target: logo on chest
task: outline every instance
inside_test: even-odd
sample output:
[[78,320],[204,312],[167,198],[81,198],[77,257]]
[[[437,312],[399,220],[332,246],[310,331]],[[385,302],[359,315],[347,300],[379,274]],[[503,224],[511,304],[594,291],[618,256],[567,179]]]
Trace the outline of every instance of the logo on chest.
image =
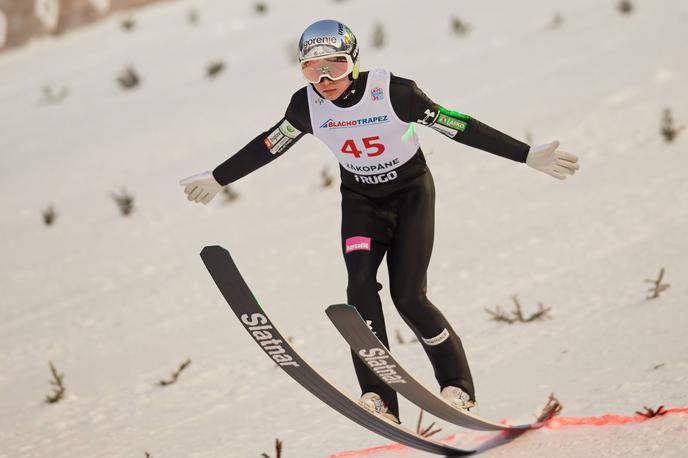
[[380,115],[376,116],[347,120],[339,120],[330,118],[319,126],[322,129],[334,129],[351,128],[363,126],[383,124],[389,122],[388,115]]
[[380,101],[384,99],[384,92],[382,88],[380,87],[376,87],[371,90],[371,97],[373,101]]

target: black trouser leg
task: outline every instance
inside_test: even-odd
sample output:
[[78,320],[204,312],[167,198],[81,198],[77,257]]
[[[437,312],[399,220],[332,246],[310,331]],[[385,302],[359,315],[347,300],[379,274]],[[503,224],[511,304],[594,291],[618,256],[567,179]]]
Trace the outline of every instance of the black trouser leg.
[[[349,304],[354,306],[385,346],[389,347],[382,307],[378,292],[381,287],[376,280],[377,271],[386,251],[386,240],[388,236],[388,229],[384,217],[378,210],[373,202],[365,197],[342,188],[342,247],[348,274],[347,300]],[[394,415],[399,416],[398,402],[396,392],[390,388],[382,381],[352,352],[353,363],[362,393],[369,392],[378,393]]]
[[396,203],[396,227],[387,254],[387,259],[392,299],[403,318],[416,334],[429,358],[434,369],[436,379],[442,388],[449,385],[459,386],[475,400],[475,393],[472,377],[461,341],[441,312],[430,301],[426,295],[426,274],[431,255],[434,238],[434,185],[429,171],[401,192]]

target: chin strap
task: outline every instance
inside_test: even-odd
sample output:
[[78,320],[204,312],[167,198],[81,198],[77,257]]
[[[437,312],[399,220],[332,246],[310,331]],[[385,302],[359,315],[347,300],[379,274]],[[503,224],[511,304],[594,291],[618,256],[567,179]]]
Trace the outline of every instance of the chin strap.
[[345,90],[339,98],[339,100],[346,100],[352,95],[356,92],[359,73],[359,66],[358,61],[354,66],[352,73],[349,74],[348,79],[352,82],[349,87]]
[[338,99],[339,100],[346,100],[350,97],[355,94],[357,87],[357,80],[353,80],[349,87],[346,89]]

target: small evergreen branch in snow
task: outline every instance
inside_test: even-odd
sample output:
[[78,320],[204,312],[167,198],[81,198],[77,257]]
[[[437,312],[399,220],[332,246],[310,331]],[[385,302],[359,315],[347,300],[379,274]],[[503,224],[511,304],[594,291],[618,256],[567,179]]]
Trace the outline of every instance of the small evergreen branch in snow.
[[617,7],[619,11],[623,14],[630,14],[633,10],[634,6],[630,0],[622,0],[618,3]]
[[431,423],[428,427],[423,427],[422,424],[423,415],[424,411],[421,408],[419,415],[417,423],[416,432],[420,436],[428,438],[434,435],[443,429],[439,428],[432,430],[436,422]]
[[516,319],[512,318],[497,305],[495,310],[485,309],[486,312],[491,315],[491,320],[499,322],[505,322],[509,324],[515,323]]
[[219,75],[225,68],[225,63],[220,60],[218,61],[212,62],[207,65],[206,72],[206,76],[211,79]]
[[43,210],[42,213],[43,220],[45,225],[50,226],[53,224],[57,217],[57,214],[52,204],[50,204],[47,209]]
[[238,199],[239,198],[239,194],[233,189],[232,189],[230,185],[228,185],[224,187],[222,192],[225,199],[224,204],[228,204]]
[[383,25],[380,23],[376,23],[373,29],[372,42],[372,46],[379,49],[383,47],[385,43],[385,33]]
[[560,414],[563,409],[563,407],[558,399],[554,395],[554,393],[550,393],[548,400],[546,404],[543,408],[541,412],[537,417],[537,422],[543,422],[551,419]]
[[187,359],[187,360],[181,363],[177,371],[173,372],[171,375],[171,379],[167,380],[160,380],[159,383],[160,386],[166,386],[171,384],[176,383],[182,371],[184,371],[191,363],[191,359]]
[[120,211],[123,216],[129,216],[134,210],[134,197],[131,195],[123,188],[119,195],[114,193],[110,194],[115,201]]
[[136,20],[132,17],[128,17],[122,21],[120,25],[121,25],[122,29],[126,31],[131,31],[135,28],[136,24]]
[[267,4],[260,2],[259,2],[254,5],[254,9],[257,14],[266,14],[268,9]]
[[635,413],[646,418],[652,418],[657,416],[661,416],[667,413],[666,409],[665,411],[663,404],[656,409],[652,409],[646,406],[644,406],[644,411],[642,412],[640,411],[636,411]]
[[43,94],[42,102],[50,104],[55,104],[59,103],[66,98],[69,94],[69,90],[67,87],[63,87],[56,91],[51,85],[45,85],[42,90]]
[[116,78],[122,88],[126,90],[130,90],[136,87],[140,84],[140,78],[138,74],[133,66],[129,66]]
[[197,25],[199,23],[200,17],[198,11],[195,9],[190,9],[188,13],[187,18],[188,22],[193,25]]
[[675,127],[672,112],[670,108],[665,108],[662,120],[660,131],[666,142],[669,143],[673,142],[679,133],[683,130],[685,126]]
[[451,19],[451,26],[453,33],[459,36],[467,35],[471,28],[471,26],[454,15]]
[[54,366],[52,362],[49,362],[50,369],[54,379],[50,381],[50,384],[53,385],[53,394],[46,396],[45,403],[53,404],[58,402],[63,399],[66,390],[63,383],[64,374],[59,374]]
[[325,167],[321,172],[321,187],[324,188],[330,187],[333,184],[334,180],[327,167]]
[[[282,449],[283,443],[280,439],[276,438],[275,441],[275,458],[281,458]],[[261,456],[264,458],[271,458],[268,454],[264,453]]]
[[418,342],[418,341],[417,337],[413,337],[410,341],[407,342],[402,335],[400,330],[397,327],[395,330],[395,337],[398,344],[402,345],[408,343],[413,343]]
[[527,317],[523,314],[522,307],[516,295],[512,297],[516,309],[508,314],[497,305],[495,310],[485,309],[486,312],[491,315],[491,320],[499,322],[505,322],[509,324],[512,324],[516,322],[529,322],[546,319],[552,319],[549,315],[550,308],[545,308],[542,303],[538,303],[538,310],[529,316]]
[[659,276],[656,280],[646,279],[645,282],[652,283],[654,286],[648,289],[648,295],[646,298],[647,300],[658,298],[660,294],[669,288],[671,284],[663,284],[662,281],[664,274],[664,270],[663,266],[660,270]]

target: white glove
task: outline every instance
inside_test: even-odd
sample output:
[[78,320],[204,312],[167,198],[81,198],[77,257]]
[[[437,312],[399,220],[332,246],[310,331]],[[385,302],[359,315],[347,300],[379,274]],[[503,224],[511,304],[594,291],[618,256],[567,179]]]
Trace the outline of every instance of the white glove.
[[526,161],[526,165],[560,180],[564,180],[567,175],[573,175],[579,168],[578,157],[572,154],[562,151],[556,151],[560,144],[558,140],[551,143],[530,148]]
[[223,186],[218,183],[210,171],[205,172],[182,179],[179,183],[181,186],[185,186],[184,191],[187,195],[188,200],[206,204],[212,200],[215,196],[223,187]]

